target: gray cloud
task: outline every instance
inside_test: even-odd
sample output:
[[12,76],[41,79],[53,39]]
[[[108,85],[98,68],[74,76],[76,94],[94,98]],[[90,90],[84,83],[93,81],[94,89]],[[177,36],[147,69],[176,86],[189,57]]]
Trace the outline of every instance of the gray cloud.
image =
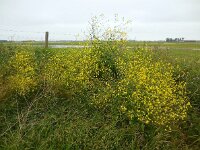
[[[59,33],[60,35],[51,35],[52,39],[75,39],[74,35],[81,32],[87,28],[88,22],[93,15],[97,15],[103,13],[106,17],[111,18],[116,14],[132,20],[132,29],[129,33],[129,38],[131,39],[146,40],[163,40],[167,37],[184,37],[188,39],[200,39],[200,0],[126,0],[121,1],[111,0],[41,0],[0,0],[0,39],[7,39],[14,34],[17,39],[42,39],[44,35],[40,34],[6,31],[4,30],[10,30],[39,31],[44,32],[47,30],[51,32]],[[63,33],[70,33],[71,36],[61,35]]]

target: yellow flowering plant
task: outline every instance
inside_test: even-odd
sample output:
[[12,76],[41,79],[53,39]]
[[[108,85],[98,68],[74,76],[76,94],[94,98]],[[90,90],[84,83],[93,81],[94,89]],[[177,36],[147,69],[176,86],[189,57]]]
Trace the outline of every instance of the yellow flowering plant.
[[47,87],[53,92],[58,93],[64,93],[72,95],[80,91],[84,88],[85,88],[89,81],[89,73],[91,69],[90,68],[92,61],[90,56],[89,55],[89,51],[87,52],[83,50],[83,51],[73,49],[69,52],[63,52],[61,51],[54,54],[48,59],[43,69],[42,70],[42,74],[43,80],[44,80]]
[[[115,62],[116,62],[117,58],[122,54],[125,49],[126,41],[126,35],[121,28],[122,27],[117,25],[113,28],[109,27],[104,30],[99,29],[99,25],[103,24],[105,23],[99,23],[99,21],[97,17],[92,18],[92,19],[90,31],[90,39],[88,45],[91,47],[86,47],[86,51],[90,51],[90,57],[91,63],[89,77],[90,75],[90,83],[88,87],[90,95],[90,103],[94,106],[102,109],[106,109],[106,107],[112,103],[115,92],[116,84],[120,77],[119,71]],[[124,21],[123,25],[127,24],[128,23]]]
[[170,125],[180,120],[184,120],[186,118],[187,112],[190,106],[191,106],[187,96],[186,89],[186,83],[183,81],[176,82],[177,79],[174,78],[174,72],[175,68],[171,64],[162,62],[161,60],[157,61],[152,61],[152,53],[150,49],[144,48],[140,48],[132,53],[132,57],[128,60],[123,60],[119,58],[117,64],[119,64],[119,67],[123,73],[123,77],[119,83],[118,89],[118,94],[121,98],[122,101],[121,110],[123,112],[131,119],[136,119],[147,124],[151,123],[157,125],[166,126],[170,127]]
[[118,107],[118,110],[127,116],[131,120],[137,120],[146,124],[152,124],[160,126],[171,127],[173,123],[175,123],[186,118],[188,110],[191,106],[186,93],[186,83],[180,80],[178,76],[175,76],[175,69],[177,73],[177,68],[168,63],[166,63],[159,59],[155,60],[153,56],[153,51],[146,47],[130,50],[126,46],[126,38],[124,32],[118,32],[121,30],[114,28],[112,31],[109,27],[102,35],[98,32],[94,31],[97,20],[95,20],[92,27],[91,38],[91,45],[92,53],[95,59],[94,64],[95,62],[96,67],[94,71],[94,78],[92,81],[96,83],[92,87],[93,94],[91,94],[91,98],[92,104],[100,108],[106,108],[107,106]]
[[10,75],[8,76],[8,80],[10,88],[11,89],[14,91],[15,91],[20,95],[24,95],[29,92],[32,91],[37,84],[37,79],[35,70],[36,66],[34,56],[34,52],[30,49],[28,50],[20,48],[16,52],[10,59],[8,63],[8,66],[10,71]]

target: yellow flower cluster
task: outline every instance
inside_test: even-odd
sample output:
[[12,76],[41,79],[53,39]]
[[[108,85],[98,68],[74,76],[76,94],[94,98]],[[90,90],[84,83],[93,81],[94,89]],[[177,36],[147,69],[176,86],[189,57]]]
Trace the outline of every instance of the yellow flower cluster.
[[120,58],[117,63],[119,64],[119,69],[120,67],[124,74],[124,76],[119,83],[118,90],[118,94],[122,96],[122,101],[121,111],[127,114],[130,119],[136,118],[141,121],[145,123],[152,123],[158,125],[166,126],[172,122],[175,122],[179,120],[182,120],[186,117],[187,111],[190,106],[190,104],[186,95],[186,83],[182,81],[176,82],[173,77],[173,73],[174,69],[172,65],[159,61],[156,62],[152,60],[151,51],[144,48],[137,51],[133,52],[132,56],[129,60],[125,62]]
[[[107,108],[104,106],[112,105],[112,103],[114,96],[115,98],[117,81],[120,77],[119,71],[118,71],[116,63],[115,63],[117,58],[123,53],[125,46],[125,40],[116,40],[107,38],[107,40],[102,40],[104,41],[97,39],[92,41],[92,45],[91,46],[90,51],[91,60],[93,60],[91,64],[92,67],[90,68],[92,71],[90,75],[91,78],[90,83],[89,89],[92,94],[91,94],[90,98],[91,104],[98,108]],[[109,36],[113,34],[111,33],[110,32]],[[112,32],[114,31],[109,31]],[[113,35],[115,34],[114,32]]]
[[64,51],[58,52],[57,52],[48,59],[42,72],[43,79],[47,85],[53,92],[57,92],[60,91],[73,94],[74,93],[79,91],[87,85],[89,81],[89,77],[91,65],[92,61],[89,52],[77,50],[73,50],[69,52]]
[[37,82],[35,70],[35,64],[34,55],[31,51],[25,50],[20,50],[22,51],[17,51],[15,55],[10,58],[9,65],[11,71],[11,75],[9,77],[9,84],[10,88],[18,93],[18,94],[23,95],[24,95],[34,89],[34,88],[37,84]]
[[186,95],[186,83],[182,81],[178,81],[174,76],[176,68],[169,64],[165,63],[161,60],[154,61],[153,56],[153,52],[145,47],[134,50],[128,50],[126,47],[126,40],[120,40],[120,33],[115,30],[107,30],[105,33],[105,40],[99,40],[96,35],[95,38],[92,42],[91,53],[94,57],[93,66],[97,65],[93,69],[95,78],[91,82],[95,82],[94,86],[90,87],[93,92],[91,99],[91,103],[100,109],[108,106],[115,107],[121,106],[118,109],[125,114],[132,120],[136,119],[147,124],[151,123],[152,124],[161,126],[170,127],[170,124],[186,118],[187,112],[191,106]]

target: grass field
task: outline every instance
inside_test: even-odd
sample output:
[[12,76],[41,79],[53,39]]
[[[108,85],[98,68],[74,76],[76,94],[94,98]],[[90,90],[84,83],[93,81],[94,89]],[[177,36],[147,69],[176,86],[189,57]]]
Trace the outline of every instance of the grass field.
[[[128,41],[127,44],[127,46],[131,47],[135,47],[147,45],[150,47],[160,49],[173,49],[190,50],[200,50],[200,42],[168,42],[152,42],[134,41]],[[54,41],[50,41],[49,43],[50,47],[52,45],[84,45],[88,43],[88,41],[68,41],[64,42]],[[13,42],[16,44],[33,45],[44,46],[44,42],[34,41],[36,42]],[[12,42],[7,42],[3,44],[11,45],[14,43]]]
[[[146,46],[153,49],[155,61],[160,60],[171,64],[174,66],[180,66],[180,70],[173,73],[181,75],[180,80],[186,82],[187,95],[192,106],[189,110],[187,118],[183,121],[179,121],[176,127],[171,129],[170,131],[165,128],[152,124],[154,123],[146,124],[139,121],[129,120],[124,114],[117,111],[109,104],[100,108],[92,105],[90,100],[104,99],[115,87],[116,79],[106,72],[101,78],[88,78],[80,75],[73,71],[75,69],[82,70],[85,62],[89,64],[94,60],[81,54],[82,50],[70,48],[52,49],[45,49],[33,46],[23,47],[10,44],[0,46],[0,106],[0,149],[145,149],[149,150],[158,149],[194,149],[196,150],[200,148],[200,54],[200,50],[192,50],[200,48],[200,43],[170,43],[128,42],[129,51]],[[17,84],[14,92],[5,84],[10,83],[8,76],[15,75],[5,64],[9,64],[16,52],[25,51],[33,51],[36,58],[34,61],[40,67],[36,67],[37,79],[42,79],[41,83],[37,85],[35,91],[29,90],[28,84],[23,84],[29,91],[24,94],[24,88],[20,89],[21,94],[17,93],[22,82],[14,82]],[[48,70],[45,73],[53,72],[55,77],[60,72],[58,68],[67,61],[69,65],[78,64],[75,68],[66,68],[63,66],[69,75],[63,80],[68,80],[70,87],[63,86],[59,87],[62,82],[62,76],[58,76],[54,82],[49,77],[50,84],[47,80],[43,81],[42,67]],[[33,67],[32,60],[29,56],[23,55],[24,60],[13,64],[13,68],[16,64],[19,68],[28,61],[30,66]],[[59,58],[68,58],[63,62],[56,59],[51,59],[55,54]],[[90,96],[94,93],[98,94],[99,90],[101,93],[94,99]],[[77,43],[71,42],[55,44],[62,44],[77,45]],[[33,70],[25,66],[29,73]],[[28,80],[26,80],[32,86],[36,85]],[[86,81],[93,84],[88,87]],[[32,79],[34,73],[27,77]],[[28,73],[18,72],[26,76]],[[111,89],[106,84],[111,84]],[[108,99],[116,99],[109,96]],[[106,52],[106,56],[111,53]],[[113,62],[109,59],[110,63]],[[109,46],[104,48],[110,48]]]

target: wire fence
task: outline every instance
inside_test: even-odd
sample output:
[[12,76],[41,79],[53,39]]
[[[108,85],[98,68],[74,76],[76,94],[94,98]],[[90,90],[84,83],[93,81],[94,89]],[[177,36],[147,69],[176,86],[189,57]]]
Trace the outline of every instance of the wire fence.
[[[1,25],[0,26],[0,41],[44,41],[45,39],[45,35],[46,31],[32,31],[28,30],[12,29],[10,26],[9,28],[5,26]],[[76,41],[83,40],[84,36],[84,34],[82,33],[68,33],[63,31],[63,32],[48,31],[49,33],[49,41]]]

